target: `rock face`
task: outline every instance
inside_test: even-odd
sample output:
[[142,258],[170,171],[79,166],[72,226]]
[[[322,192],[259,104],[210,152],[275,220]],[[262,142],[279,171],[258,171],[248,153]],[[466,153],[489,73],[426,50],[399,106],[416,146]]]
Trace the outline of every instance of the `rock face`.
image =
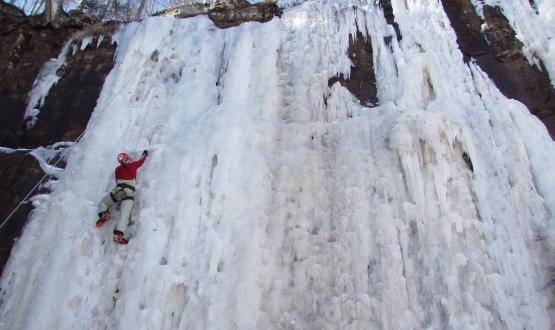
[[[331,87],[334,83],[338,82],[352,93],[359,101],[362,106],[375,106],[379,101],[377,94],[376,82],[373,64],[373,53],[371,40],[365,40],[361,32],[357,32],[356,37],[350,36],[348,54],[352,64],[349,79],[342,75],[329,79],[328,84]],[[397,40],[401,41],[402,37],[398,24],[395,20],[391,0],[379,0],[379,6],[383,9],[385,18],[388,24],[392,25],[395,31]],[[389,36],[386,41],[388,43],[392,40]]]
[[239,0],[229,4],[215,4],[217,5],[203,4],[187,5],[177,7],[157,13],[158,16],[166,16],[178,18],[184,18],[202,15],[206,15],[220,28],[227,28],[240,25],[240,24],[251,21],[264,22],[270,21],[274,16],[281,17],[281,11],[275,3],[265,3],[251,4],[247,1],[243,0]]
[[[106,76],[112,68],[115,48],[110,42],[110,37],[115,25],[100,26],[91,24],[95,21],[75,14],[68,16],[67,25],[61,29],[44,25],[42,17],[27,17],[15,7],[2,3],[0,9],[0,78],[3,83],[0,86],[0,146],[12,148],[35,148],[39,146],[46,146],[63,141],[74,141],[84,129],[92,112]],[[37,123],[33,128],[27,130],[23,117],[26,107],[27,93],[32,89],[34,81],[44,64],[51,58],[56,58],[71,35],[82,30],[90,32],[94,39],[84,51],[69,52],[60,80],[50,91],[41,110]],[[0,221],[4,220],[8,215],[43,176],[43,173],[34,157],[23,153],[0,154],[0,171],[3,179],[0,183]],[[31,207],[28,203],[22,206],[0,230],[0,271],[8,257],[15,237],[20,233]],[[104,41],[97,47],[98,36],[104,35]]]
[[247,3],[242,6],[231,8],[221,7],[223,8],[216,8],[208,13],[209,18],[213,21],[215,25],[221,28],[226,28],[239,25],[245,22],[251,21],[266,22],[271,20],[275,16],[281,16],[281,10],[274,4],[264,3],[253,5]]
[[96,37],[87,48],[82,51],[78,51],[75,55],[69,56],[62,77],[56,86],[50,91],[47,101],[41,109],[38,121],[32,129],[23,131],[21,145],[31,148],[43,145],[48,145],[61,141],[74,141],[83,131],[87,124],[106,77],[112,68],[115,49],[115,45],[110,45],[110,37],[105,37],[103,42],[97,47],[98,37]]
[[388,24],[393,26],[396,32],[397,38],[399,40],[401,40],[402,36],[400,32],[399,26],[395,19],[392,6],[391,4],[391,0],[379,0],[379,3],[384,12],[384,16]]
[[348,54],[352,64],[349,80],[342,76],[332,78],[327,82],[330,87],[335,83],[338,82],[349,90],[353,95],[357,97],[359,101],[362,105],[371,107],[378,103],[376,82],[373,65],[373,53],[370,39],[366,40],[359,31],[355,39],[351,34],[349,42]]
[[522,52],[523,44],[516,38],[516,34],[499,8],[484,6],[484,15],[487,28],[482,34],[481,27],[483,22],[476,12],[470,0],[442,0],[443,6],[457,35],[459,46],[464,55],[465,61],[469,61],[473,58],[484,72],[490,77],[505,96],[518,100],[524,104],[545,123],[552,137],[555,137],[555,91],[551,85],[546,71],[529,64]]
[[[58,29],[43,25],[38,17],[15,16],[2,11],[0,15],[0,34],[1,38],[0,49],[0,76],[3,82],[0,88],[0,146],[14,148],[27,147],[31,148],[77,137],[80,133],[76,135],[66,133],[72,130],[84,128],[106,76],[112,67],[115,45],[110,44],[110,36],[116,26],[112,25],[99,27],[93,26],[70,26]],[[96,39],[83,51],[77,51],[74,55],[70,50],[60,81],[51,90],[45,104],[42,108],[37,124],[32,130],[27,130],[23,122],[23,114],[26,106],[27,94],[32,88],[34,81],[43,65],[51,58],[56,58],[71,35],[84,29],[90,31],[90,35],[97,39],[102,34],[105,40],[96,48]]]

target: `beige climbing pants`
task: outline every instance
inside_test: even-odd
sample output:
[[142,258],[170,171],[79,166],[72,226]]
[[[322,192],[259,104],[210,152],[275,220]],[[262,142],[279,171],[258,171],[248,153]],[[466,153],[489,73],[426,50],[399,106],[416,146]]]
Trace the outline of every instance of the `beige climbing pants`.
[[120,205],[120,218],[116,226],[115,230],[126,232],[134,203],[136,180],[116,180],[117,186],[102,199],[98,207],[99,212],[106,211],[113,206],[119,203]]

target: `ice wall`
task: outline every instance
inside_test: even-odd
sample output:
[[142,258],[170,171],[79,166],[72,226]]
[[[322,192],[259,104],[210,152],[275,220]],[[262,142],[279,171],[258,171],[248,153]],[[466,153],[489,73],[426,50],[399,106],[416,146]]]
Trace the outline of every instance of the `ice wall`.
[[[154,18],[124,26],[116,37],[119,46],[116,64],[108,77],[83,140],[73,147],[65,170],[48,201],[36,209],[5,270],[0,285],[0,327],[8,329],[419,329],[550,329],[553,317],[549,267],[550,217],[555,207],[552,142],[544,126],[520,103],[505,98],[475,64],[466,65],[456,43],[456,38],[439,1],[391,0],[404,39],[399,43],[373,0],[308,1],[285,11],[283,17],[264,24],[252,23],[221,31],[206,16],[189,19]],[[151,150],[150,157],[139,173],[137,203],[133,214],[129,246],[116,246],[111,240],[112,224],[100,230],[95,228],[96,204],[113,185],[112,173],[117,153],[125,149],[138,155],[143,148]],[[328,78],[349,72],[348,37],[358,30],[371,39],[380,105],[366,109],[339,83],[328,88]]]

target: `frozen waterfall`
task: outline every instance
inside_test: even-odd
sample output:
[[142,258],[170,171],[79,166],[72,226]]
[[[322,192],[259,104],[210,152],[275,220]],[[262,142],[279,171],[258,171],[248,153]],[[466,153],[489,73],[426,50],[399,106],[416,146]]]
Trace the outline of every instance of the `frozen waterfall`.
[[[374,0],[323,0],[288,7],[280,19],[220,30],[206,16],[187,19],[153,18],[123,26],[114,38],[118,45],[116,64],[107,79],[83,139],[73,147],[65,170],[49,197],[37,206],[4,271],[1,282],[0,329],[551,329],[554,317],[550,267],[555,215],[555,146],[544,125],[519,102],[505,98],[475,63],[465,64],[449,21],[439,1],[393,0],[392,4],[403,38],[399,42]],[[113,223],[99,230],[94,226],[97,203],[112,187],[116,153],[124,150],[139,155],[144,147],[152,152],[141,170],[128,247],[111,242]],[[341,84],[328,85],[329,78],[349,75],[351,62],[347,54],[349,35],[359,31],[371,41],[379,104],[366,108]],[[555,57],[552,46],[540,54]]]

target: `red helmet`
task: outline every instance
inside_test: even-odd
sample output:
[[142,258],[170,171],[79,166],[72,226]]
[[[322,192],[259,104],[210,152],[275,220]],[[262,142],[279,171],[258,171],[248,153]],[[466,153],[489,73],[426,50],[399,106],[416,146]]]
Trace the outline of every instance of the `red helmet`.
[[121,163],[125,163],[129,161],[130,159],[129,155],[127,153],[123,152],[118,155],[118,162]]

